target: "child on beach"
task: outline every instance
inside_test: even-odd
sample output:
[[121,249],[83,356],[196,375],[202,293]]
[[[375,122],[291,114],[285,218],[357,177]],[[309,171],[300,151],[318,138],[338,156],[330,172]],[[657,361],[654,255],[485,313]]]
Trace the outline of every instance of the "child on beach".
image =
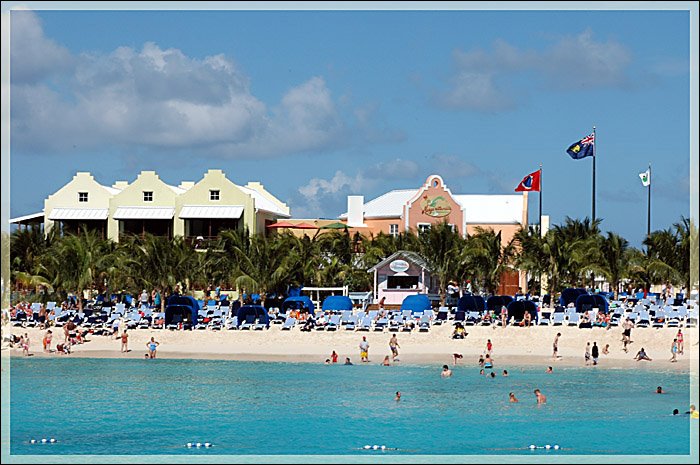
[[128,352],[128,336],[126,328],[122,333],[121,338],[121,352]]
[[683,355],[683,348],[684,350],[683,343],[683,335],[681,329],[679,328],[676,338],[677,340],[677,352],[681,355]]
[[558,342],[561,335],[561,333],[557,333],[553,343],[553,359],[555,360],[562,357],[560,357],[558,355]]
[[29,356],[30,339],[27,333],[26,332],[20,342],[23,350],[23,355],[28,356]]
[[43,348],[44,352],[49,352],[51,351],[52,331],[48,330],[45,335],[43,339]]
[[586,366],[590,365],[591,354],[590,351],[590,342],[587,342],[587,343],[584,356],[585,364]]
[[672,356],[670,360],[670,362],[677,362],[678,343],[676,338],[674,338],[671,348]]

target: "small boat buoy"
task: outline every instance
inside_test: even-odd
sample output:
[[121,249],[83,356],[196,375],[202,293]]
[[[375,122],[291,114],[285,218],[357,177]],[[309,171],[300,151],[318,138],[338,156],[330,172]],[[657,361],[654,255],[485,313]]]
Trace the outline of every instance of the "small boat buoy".
[[187,442],[186,447],[190,448],[194,445],[192,443],[188,443]]
[[203,445],[202,444],[198,442],[197,444],[196,442],[196,447],[199,448]]
[[30,442],[31,444],[35,444],[36,442],[36,440],[35,439],[31,439]]
[[549,450],[551,447],[551,445],[547,444],[546,446],[545,444],[545,449]]
[[385,444],[384,446],[383,444],[381,447],[381,450],[385,450],[386,448]]
[[43,438],[42,438],[41,442],[43,443],[47,443],[47,439]]
[[56,440],[53,438],[52,438],[48,441],[51,443],[56,443]]
[[530,444],[529,449],[534,450],[536,449],[536,446],[535,445],[531,445]]
[[371,449],[371,446],[369,445],[365,445],[364,448],[366,450]]
[[207,442],[203,444],[205,445],[204,446],[207,448],[211,447],[212,445],[211,443]]
[[377,445],[373,445],[372,449],[375,450],[376,450],[380,447]]
[[556,450],[557,450],[561,447],[559,445],[555,445],[552,447]]

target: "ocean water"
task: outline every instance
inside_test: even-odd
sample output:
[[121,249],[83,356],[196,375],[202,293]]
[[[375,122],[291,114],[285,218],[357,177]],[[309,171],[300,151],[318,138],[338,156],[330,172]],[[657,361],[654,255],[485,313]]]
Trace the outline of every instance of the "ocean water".
[[[555,374],[545,374],[541,367],[498,367],[495,380],[478,374],[478,367],[459,365],[451,378],[440,378],[441,365],[383,367],[378,365],[326,366],[321,364],[230,361],[50,358],[11,358],[11,454],[189,454],[193,455],[286,454],[607,454],[640,455],[689,454],[690,421],[687,415],[671,416],[674,407],[685,413],[689,402],[689,378],[687,373],[587,368],[555,368]],[[533,391],[537,387],[547,396],[548,404],[537,407]],[[560,445],[560,449],[528,451],[528,445]],[[212,442],[212,448],[185,448],[187,442]],[[31,439],[56,438],[56,444],[30,444]],[[384,445],[392,451],[364,450],[364,445]],[[509,404],[508,392],[513,391],[521,402]],[[393,398],[397,390],[403,394],[399,403]],[[668,393],[654,394],[658,384]],[[503,368],[509,369],[509,377],[499,376]]]

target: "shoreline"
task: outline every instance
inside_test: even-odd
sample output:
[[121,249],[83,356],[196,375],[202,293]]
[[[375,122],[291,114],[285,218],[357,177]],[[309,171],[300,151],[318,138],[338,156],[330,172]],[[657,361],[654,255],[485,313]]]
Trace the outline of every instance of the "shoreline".
[[[632,332],[632,342],[627,353],[622,351],[621,329],[580,329],[576,327],[550,326],[523,328],[467,327],[467,337],[463,340],[451,340],[452,324],[432,327],[429,333],[362,332],[339,330],[334,332],[318,331],[303,333],[296,328],[291,331],[282,331],[279,325],[271,325],[270,329],[261,331],[211,331],[207,330],[179,331],[144,329],[129,330],[129,353],[120,352],[121,342],[116,338],[105,336],[88,336],[88,342],[73,346],[72,354],[43,353],[41,343],[45,330],[15,327],[7,328],[14,334],[28,333],[30,338],[30,353],[39,358],[80,358],[145,359],[146,343],[151,337],[160,342],[157,352],[159,359],[224,360],[323,364],[334,349],[339,355],[338,364],[342,365],[347,356],[354,365],[361,365],[358,345],[364,335],[370,344],[368,365],[380,364],[385,355],[391,355],[387,342],[395,333],[400,345],[397,365],[446,364],[453,367],[453,353],[463,354],[457,366],[478,367],[477,360],[485,350],[488,338],[493,344],[494,370],[528,366],[585,367],[583,354],[587,343],[596,341],[601,350],[598,364],[590,369],[640,369],[698,373],[698,328],[683,328],[685,353],[678,356],[678,363],[670,362],[670,346],[678,328],[635,328]],[[558,361],[552,359],[552,342],[557,332],[561,332]],[[3,347],[2,357],[24,357],[20,349]],[[653,360],[636,362],[634,356],[642,346]],[[62,328],[53,328],[53,348],[63,340]],[[606,344],[610,345],[609,355],[603,355],[601,351]]]

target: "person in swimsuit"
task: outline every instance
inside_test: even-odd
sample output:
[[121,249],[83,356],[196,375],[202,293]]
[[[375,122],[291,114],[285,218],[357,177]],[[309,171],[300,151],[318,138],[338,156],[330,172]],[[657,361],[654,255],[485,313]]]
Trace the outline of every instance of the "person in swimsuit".
[[390,358],[387,354],[384,359],[382,363],[382,366],[389,366],[391,365]]
[[155,341],[153,336],[150,341],[146,343],[146,345],[149,351],[148,356],[152,359],[156,358],[156,351],[157,347],[159,344],[159,342]]
[[515,397],[515,396],[513,392],[510,392],[509,395],[509,402],[512,403],[516,403],[520,401]]
[[448,365],[443,365],[443,369],[441,375],[442,378],[450,377],[452,376],[452,372],[449,368]]
[[632,321],[628,318],[627,318],[624,323],[624,328],[622,338],[623,345],[623,349],[626,353],[628,351],[627,346],[632,342],[631,339],[631,330],[633,326],[633,325]]
[[546,369],[546,373],[550,374],[553,373],[553,369],[552,366],[548,366],[547,371]]
[[681,355],[683,355],[684,346],[683,341],[683,334],[681,330],[682,329],[679,329],[676,337],[677,341],[677,352]]
[[558,355],[558,344],[559,338],[561,335],[561,333],[557,333],[553,343],[553,359],[561,358]]
[[331,362],[334,364],[338,362],[338,354],[334,351],[332,351],[331,358]]
[[459,353],[453,353],[454,366],[455,365],[456,367],[458,360],[463,358],[463,355]]
[[400,348],[396,335],[394,334],[391,338],[389,342],[390,349],[392,353],[392,361],[397,361],[399,353],[398,352],[398,348]]
[[493,361],[490,355],[490,354],[487,353],[484,360],[484,368],[488,369],[492,369],[493,367]]
[[43,348],[44,352],[51,352],[52,331],[48,330],[45,335],[43,339]]
[[677,339],[674,339],[671,348],[672,356],[670,360],[670,362],[677,362],[678,344]]
[[30,341],[29,337],[27,333],[25,333],[23,337],[21,342],[23,351],[23,355],[28,356],[29,354]]
[[588,342],[586,347],[584,357],[586,366],[590,364],[591,355],[590,350],[590,342]]
[[535,389],[534,392],[535,395],[537,400],[537,404],[545,404],[546,402],[546,396],[543,395],[539,389]]
[[125,329],[121,336],[121,352],[128,352],[128,337],[127,330]]
[[397,401],[397,402],[401,400],[401,395],[400,391],[397,391],[395,397],[395,401]]
[[634,360],[639,361],[644,360],[648,361],[652,361],[645,352],[643,347],[640,350],[635,357]]

